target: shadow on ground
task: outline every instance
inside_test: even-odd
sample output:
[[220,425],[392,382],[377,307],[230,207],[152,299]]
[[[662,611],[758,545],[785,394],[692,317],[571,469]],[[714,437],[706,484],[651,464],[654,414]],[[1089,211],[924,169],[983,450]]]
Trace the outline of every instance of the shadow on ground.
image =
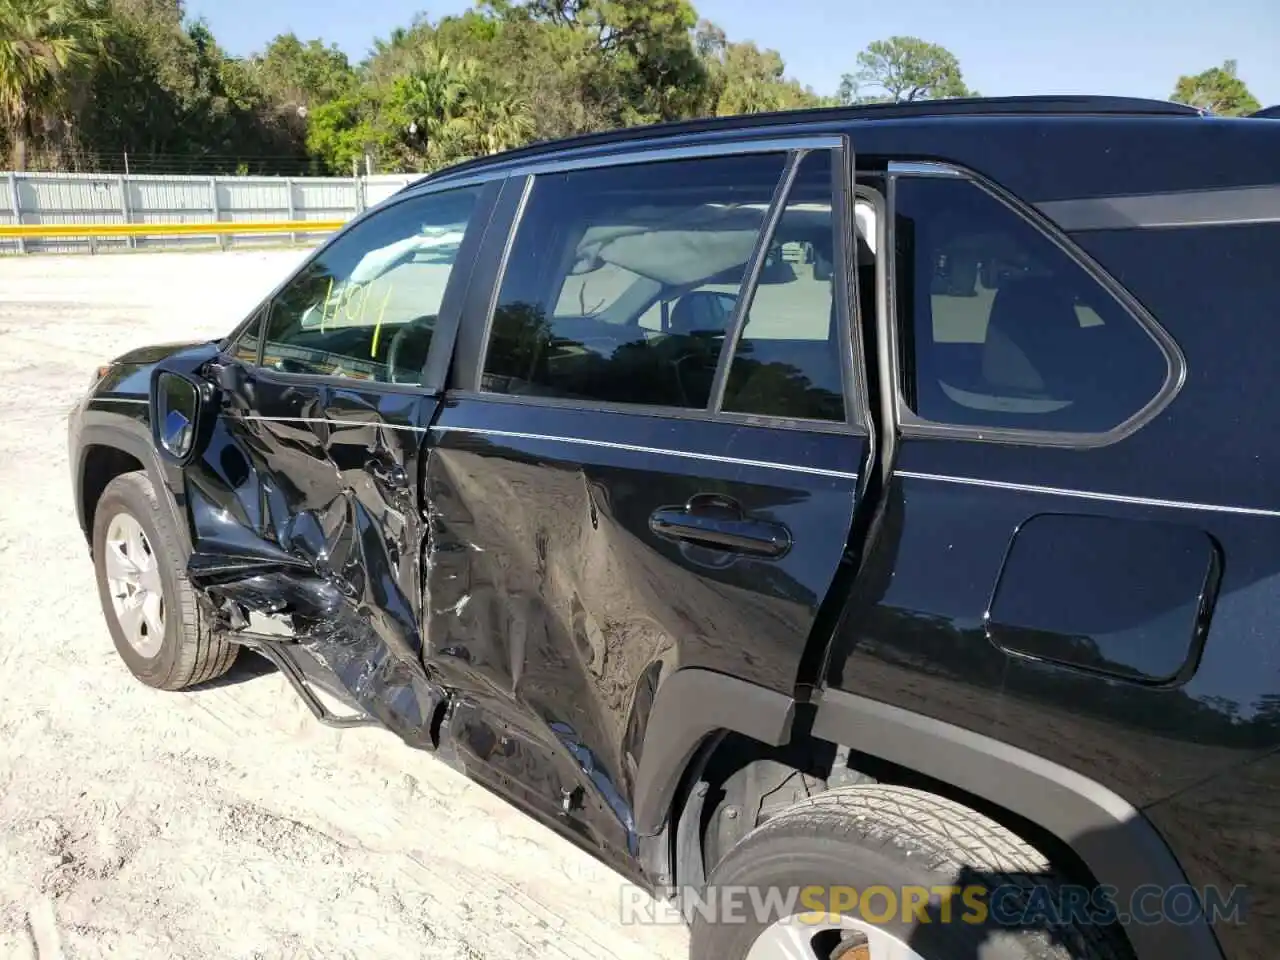
[[236,685],[277,672],[275,667],[269,660],[252,650],[242,649],[233,666],[226,674],[187,689],[192,692],[206,691]]

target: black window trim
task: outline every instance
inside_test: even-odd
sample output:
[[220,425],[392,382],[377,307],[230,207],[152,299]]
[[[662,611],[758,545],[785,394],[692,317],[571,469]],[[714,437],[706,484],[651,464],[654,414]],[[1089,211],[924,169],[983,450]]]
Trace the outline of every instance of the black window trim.
[[740,286],[740,294],[735,300],[734,308],[729,320],[714,374],[706,410],[713,415],[722,412],[728,381],[728,374],[736,355],[750,309],[756,295],[762,269],[785,209],[801,165],[811,150],[797,149],[788,152],[783,171],[776,185],[755,246],[745,268]]
[[[326,385],[351,389],[378,389],[391,393],[440,395],[446,387],[442,375],[435,384],[428,381],[427,374],[440,369],[439,353],[447,348],[451,352],[461,317],[462,299],[470,279],[474,255],[494,213],[499,188],[506,178],[505,173],[493,172],[417,187],[410,193],[396,194],[358,214],[319,244],[261,301],[255,305],[233,331],[219,342],[220,356],[233,362],[235,345],[253,328],[257,326],[258,348],[252,367],[254,374],[268,382]],[[420,383],[397,383],[361,380],[342,376],[279,371],[263,367],[267,332],[272,308],[280,294],[306,269],[357,226],[395,207],[438,194],[472,187],[480,187],[474,214],[476,230],[468,223],[468,239],[474,238],[474,248],[465,262],[466,276],[449,276],[435,333],[421,372]],[[464,263],[461,249],[455,268]],[[495,188],[488,196],[484,191],[489,185]]]
[[[952,439],[1001,444],[1074,449],[1091,449],[1110,446],[1131,436],[1162,413],[1179,392],[1187,377],[1187,364],[1180,347],[1149,311],[1099,264],[1034,207],[1023,202],[977,172],[946,162],[890,161],[887,170],[888,209],[886,246],[887,286],[887,309],[879,315],[877,330],[885,352],[880,362],[892,375],[882,380],[893,393],[887,404],[901,437]],[[916,414],[907,403],[901,326],[911,318],[900,318],[897,299],[896,190],[900,178],[949,178],[967,181],[1002,204],[1016,216],[1042,234],[1111,294],[1161,350],[1166,362],[1166,377],[1160,389],[1140,408],[1115,427],[1099,432],[1074,432],[1032,428],[983,427],[928,420]]]
[[[684,419],[734,423],[808,432],[874,436],[866,376],[858,356],[865,357],[859,324],[852,323],[853,312],[859,308],[856,283],[856,244],[850,244],[844,230],[854,230],[855,177],[856,157],[848,137],[842,134],[800,134],[791,136],[636,149],[621,153],[568,158],[552,158],[507,169],[511,185],[521,181],[519,204],[509,225],[505,245],[494,273],[486,311],[480,328],[473,366],[456,377],[458,388],[448,391],[451,397],[521,405],[607,411]],[[785,206],[790,187],[804,153],[821,150],[833,153],[833,218],[836,222],[836,252],[840,268],[837,275],[837,318],[844,346],[841,365],[845,420],[833,421],[716,410],[711,403],[701,409],[556,397],[514,396],[480,389],[501,288],[527,205],[538,175],[647,163],[767,153],[786,154],[785,164],[747,269],[759,258],[760,265]],[[736,342],[746,321],[745,306],[755,294],[744,275],[743,290],[730,328]],[[723,346],[717,369],[717,382],[726,353]]]

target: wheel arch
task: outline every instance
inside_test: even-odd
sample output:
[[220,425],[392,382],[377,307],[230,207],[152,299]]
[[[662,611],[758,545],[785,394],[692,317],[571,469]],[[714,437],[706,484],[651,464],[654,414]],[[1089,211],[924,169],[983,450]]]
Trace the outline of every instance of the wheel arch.
[[78,442],[74,472],[76,516],[87,541],[92,541],[93,520],[97,504],[107,485],[116,477],[124,473],[140,470],[145,471],[167,513],[184,551],[190,553],[190,534],[146,425],[108,414],[86,411]]
[[[1123,905],[1143,886],[1189,887],[1185,873],[1155,828],[1137,809],[1111,790],[1064,767],[994,739],[893,706],[837,690],[824,690],[811,705],[798,705],[791,697],[709,670],[686,668],[675,673],[658,688],[645,736],[635,789],[635,819],[645,873],[657,884],[669,884],[689,853],[687,837],[677,838],[679,821],[693,784],[727,733],[737,733],[759,743],[762,754],[806,737],[838,746],[915,775],[923,787],[960,802],[981,803],[981,811],[1034,844],[1039,833],[1075,860],[1091,882],[1114,888],[1116,905]],[[1180,956],[1222,960],[1223,954],[1208,923],[1202,918],[1191,923],[1123,924],[1123,929],[1138,960]]]
[[[959,795],[977,799],[1009,816],[995,818],[1008,827],[1010,819],[1021,821],[1056,841],[1086,869],[1095,883],[1114,888],[1114,902],[1123,910],[1141,888],[1156,885],[1164,889],[1190,886],[1185,873],[1160,835],[1142,813],[1110,789],[1063,766],[990,737],[861,696],[829,688],[817,700],[811,735],[921,775]],[[1222,960],[1222,951],[1208,923],[1201,917],[1190,923],[1125,923],[1121,924],[1138,960],[1177,956]]]
[[676,794],[702,744],[722,731],[737,732],[767,745],[778,746],[788,742],[796,705],[791,696],[724,674],[701,668],[678,669],[659,686],[652,703],[637,772],[634,802],[636,830],[640,836],[655,837],[667,829]]

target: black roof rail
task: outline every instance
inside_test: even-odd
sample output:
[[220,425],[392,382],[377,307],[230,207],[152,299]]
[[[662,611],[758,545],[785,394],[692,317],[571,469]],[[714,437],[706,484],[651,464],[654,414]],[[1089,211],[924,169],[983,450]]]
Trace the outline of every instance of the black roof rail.
[[1189,105],[1152,99],[1108,96],[1050,95],[982,98],[959,98],[804,109],[686,120],[629,127],[553,140],[536,142],[495,155],[467,160],[434,172],[424,179],[430,180],[508,161],[529,158],[566,149],[619,144],[656,137],[758,128],[790,124],[939,117],[990,116],[1103,115],[1142,116],[1203,116],[1203,111]]
[[1250,118],[1265,118],[1280,119],[1280,105],[1275,105],[1255,112],[1249,115]]

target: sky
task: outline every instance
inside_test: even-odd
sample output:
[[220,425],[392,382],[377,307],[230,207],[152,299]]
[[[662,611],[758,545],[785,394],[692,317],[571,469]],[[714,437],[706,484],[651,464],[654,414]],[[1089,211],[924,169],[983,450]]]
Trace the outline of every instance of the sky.
[[[1264,106],[1280,104],[1280,0],[967,0],[918,0],[859,4],[844,0],[693,0],[700,16],[718,23],[732,40],[749,40],[781,51],[791,75],[822,94],[836,93],[842,74],[856,70],[856,54],[872,41],[903,33],[948,47],[959,59],[966,83],[984,95],[1053,94],[1102,94],[1168,98],[1180,73],[1197,73],[1232,58],[1238,61],[1240,75]],[[355,60],[363,59],[376,37],[386,37],[394,27],[408,25],[416,12],[424,11],[433,19],[470,8],[470,0],[187,0],[188,14],[207,19],[220,43],[235,56],[260,50],[274,35],[292,30],[304,40],[318,37],[337,44]]]

